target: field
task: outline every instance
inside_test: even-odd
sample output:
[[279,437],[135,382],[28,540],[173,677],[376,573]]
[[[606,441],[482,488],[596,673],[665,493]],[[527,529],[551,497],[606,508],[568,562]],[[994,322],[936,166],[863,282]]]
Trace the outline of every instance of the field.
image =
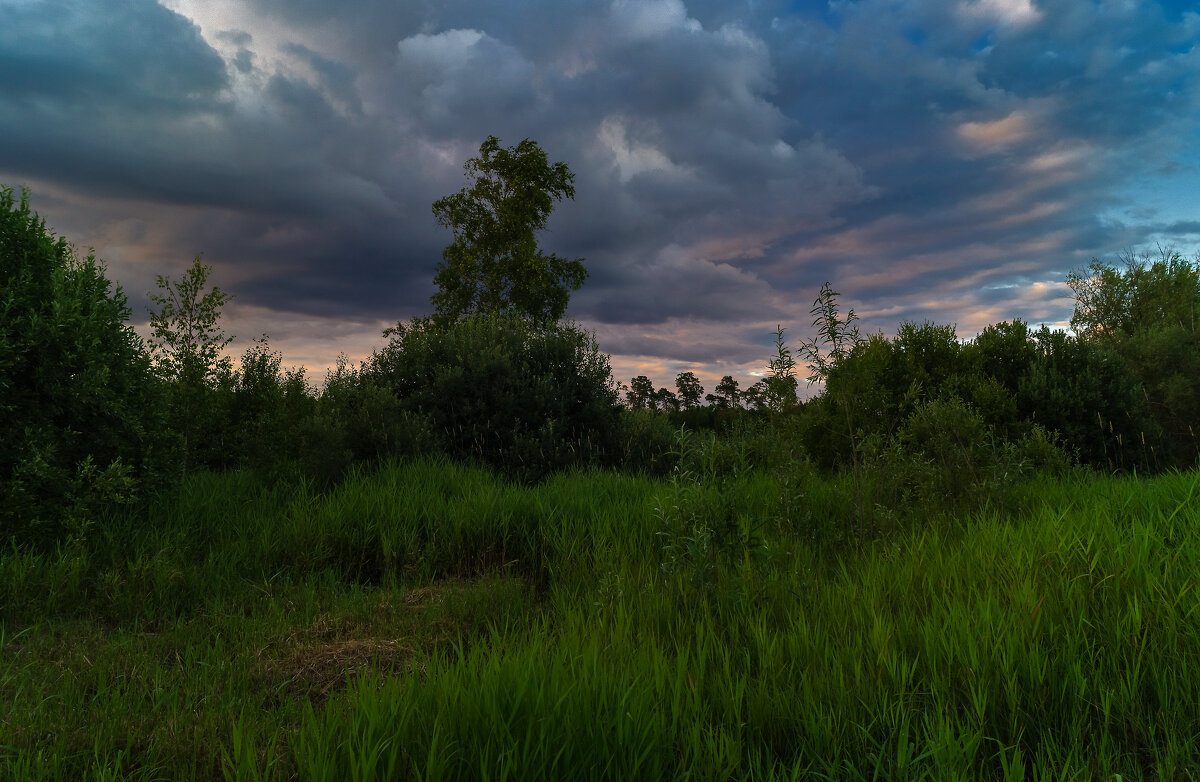
[[6,553],[0,561],[0,780],[765,779],[1156,779],[1200,779],[1200,474],[1175,472],[1148,479],[1074,473],[1020,484],[1000,507],[956,515],[897,515],[860,545],[847,536],[848,484],[760,471],[716,475],[685,468],[666,481],[602,472],[565,473],[531,489],[508,484],[484,470],[443,461],[414,460],[354,474],[327,493],[301,484],[267,484],[244,472],[192,474],[179,492],[138,511],[101,518],[87,544],[61,546],[56,554]]

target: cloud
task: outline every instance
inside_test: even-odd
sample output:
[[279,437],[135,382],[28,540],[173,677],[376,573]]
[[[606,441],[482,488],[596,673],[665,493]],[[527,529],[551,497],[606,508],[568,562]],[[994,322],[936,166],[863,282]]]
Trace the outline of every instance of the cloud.
[[701,312],[710,320],[716,322],[743,321],[779,313],[773,302],[774,294],[770,286],[758,277],[731,264],[711,261],[696,256],[684,247],[669,244],[644,263],[632,265],[616,278],[618,282],[589,292],[583,299],[590,302],[590,310],[603,313],[603,322],[652,324]]
[[971,145],[986,151],[1007,147],[1013,144],[1026,139],[1032,134],[1029,115],[1023,111],[1015,111],[1002,118],[989,122],[964,122],[957,127],[957,134]]
[[1022,26],[1032,24],[1041,20],[1042,14],[1030,0],[964,0],[956,7],[959,13],[970,19],[981,19],[1007,25]]
[[404,102],[411,110],[410,120],[418,122],[424,131],[445,134],[460,133],[486,124],[484,118],[500,113],[522,114],[537,106],[534,66],[513,47],[475,29],[452,29],[434,34],[422,33],[402,39],[397,45],[397,79],[394,99]]
[[194,24],[150,0],[130,0],[104,4],[79,0],[46,0],[39,2],[0,3],[0,87],[6,112],[18,108],[49,115],[54,109],[68,115],[187,111],[212,106],[228,83],[223,61],[203,40]]

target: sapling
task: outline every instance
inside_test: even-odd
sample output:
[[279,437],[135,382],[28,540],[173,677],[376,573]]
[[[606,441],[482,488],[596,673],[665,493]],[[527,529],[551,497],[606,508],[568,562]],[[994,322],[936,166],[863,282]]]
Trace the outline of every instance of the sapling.
[[[813,317],[812,325],[816,328],[820,341],[811,339],[801,343],[800,352],[807,362],[811,373],[808,378],[809,384],[828,381],[831,373],[858,346],[864,343],[857,326],[852,323],[858,319],[853,309],[849,309],[844,317],[839,316],[836,298],[841,294],[831,289],[830,283],[826,282],[821,288],[810,313]],[[850,402],[845,389],[840,388],[836,400],[843,412],[849,439],[855,497],[857,544],[861,551],[863,539],[863,506],[862,473],[859,444],[851,417]]]

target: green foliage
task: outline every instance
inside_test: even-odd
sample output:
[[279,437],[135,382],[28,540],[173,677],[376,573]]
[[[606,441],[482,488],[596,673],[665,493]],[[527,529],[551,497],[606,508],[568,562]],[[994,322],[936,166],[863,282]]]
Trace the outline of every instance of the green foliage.
[[1017,393],[1023,379],[1028,376],[1038,359],[1038,351],[1029,325],[1019,319],[988,326],[971,342],[962,347],[960,371],[962,375],[957,384],[957,390],[981,415],[990,428],[1007,440],[1016,442],[1029,430],[1031,423],[1023,418],[1017,404]]
[[1156,330],[1165,326],[1176,326],[1195,332],[1200,314],[1200,256],[1193,260],[1185,259],[1170,247],[1160,247],[1158,259],[1145,255],[1140,258],[1126,253],[1123,270],[1093,258],[1086,270],[1070,272],[1067,280],[1076,298],[1076,306],[1071,321],[1071,328],[1088,339],[1119,341],[1147,330]]
[[668,474],[674,465],[672,454],[675,432],[671,418],[650,410],[639,410],[621,409],[619,418],[613,431],[601,463],[621,468],[623,471],[658,476]]
[[854,347],[828,368],[823,394],[809,401],[804,412],[803,439],[814,459],[825,469],[853,464],[855,443],[864,436],[876,435],[885,439],[892,437],[916,401],[913,383],[902,374],[895,371],[897,363],[895,345],[881,335],[873,335]]
[[246,349],[233,376],[226,405],[222,439],[228,447],[228,465],[270,471],[278,469],[284,464],[304,460],[308,448],[320,449],[323,444],[309,441],[304,435],[308,423],[316,414],[317,400],[309,387],[304,368],[282,370],[282,353],[271,350],[266,335]]
[[212,267],[203,264],[198,256],[177,282],[159,274],[156,284],[161,294],[150,294],[149,298],[159,309],[151,312],[150,323],[152,335],[150,345],[156,368],[166,380],[188,388],[199,388],[215,385],[223,374],[231,369],[231,360],[223,355],[223,350],[234,338],[225,336],[219,325],[222,307],[232,298],[214,286],[211,290],[205,290]]
[[212,269],[197,256],[177,282],[159,274],[157,281],[158,294],[150,294],[149,298],[158,307],[150,313],[151,337],[149,343],[156,371],[167,382],[171,427],[180,434],[182,448],[180,464],[184,471],[198,465],[219,466],[228,463],[233,445],[229,436],[235,433],[228,426],[228,406],[234,382],[232,360],[222,352],[234,338],[225,336],[219,324],[222,307],[232,298],[216,287],[206,290]]
[[797,382],[794,374],[795,362],[783,336],[785,329],[778,325],[775,333],[776,341],[776,356],[769,361],[768,369],[770,373],[766,378],[766,394],[768,407],[777,415],[785,413],[797,403]]
[[670,490],[657,500],[655,510],[660,551],[660,574],[666,587],[686,610],[695,610],[697,602],[715,607],[743,603],[752,598],[763,572],[771,569],[771,546],[762,534],[768,519],[748,517],[745,508],[739,508],[736,494],[721,491],[719,484],[704,482],[701,477],[682,466],[688,460],[686,452],[681,459],[681,466],[670,477]]
[[335,368],[327,373],[315,416],[305,424],[300,437],[304,443],[299,456],[303,473],[326,483],[335,481],[356,463],[376,464],[388,459],[440,452],[440,442],[429,417],[408,407],[395,394],[386,379],[362,363],[358,368],[350,367],[344,355],[339,357]]
[[[801,344],[801,353],[809,365],[811,372],[809,379],[810,384],[825,381],[834,367],[846,357],[863,340],[854,321],[858,319],[853,309],[849,309],[844,317],[839,315],[837,301],[840,293],[832,290],[830,283],[826,282],[821,288],[810,312],[813,317],[812,325],[817,329],[819,339],[809,340]],[[776,341],[782,341],[780,333]]]
[[1195,379],[1200,376],[1200,255],[1188,261],[1172,249],[1159,247],[1158,257],[1125,255],[1123,271],[1094,258],[1086,271],[1072,272],[1067,278],[1077,301],[1071,324],[1084,339],[1105,345],[1115,351],[1139,378],[1151,413],[1164,438],[1152,461],[1155,467],[1195,465],[1200,457],[1200,384]]
[[[805,531],[845,505],[845,476],[823,480],[796,461],[795,487],[759,470],[683,475],[674,483],[600,472],[561,474],[536,487],[518,487],[485,471],[446,461],[417,460],[358,472],[330,492],[265,485],[248,473],[195,474],[148,509],[110,514],[101,536],[53,552],[0,552],[0,704],[8,718],[0,759],[0,778],[16,780],[161,779],[379,780],[400,778],[843,779],[1186,779],[1200,753],[1200,679],[1189,662],[1200,654],[1195,575],[1200,565],[1200,482],[1193,471],[1136,480],[1073,473],[1014,486],[1011,507],[933,518],[872,543],[860,554],[814,542]],[[706,470],[726,445],[705,438],[680,447],[682,462]],[[966,421],[948,407],[929,419]]]
[[605,459],[614,450],[619,421],[616,390],[612,381],[607,357],[598,351],[593,335],[571,325],[494,314],[468,316],[448,324],[421,318],[389,329],[390,342],[371,359],[367,373],[399,401],[402,410],[425,418],[447,453],[457,458],[477,459],[522,480],[536,480],[558,469]]
[[932,396],[959,370],[959,356],[961,348],[953,325],[938,325],[927,321],[920,325],[907,321],[901,323],[894,342],[896,363],[895,367],[915,388],[916,396]]
[[446,247],[434,281],[440,290],[431,297],[439,319],[455,320],[471,313],[511,315],[555,322],[565,314],[571,291],[577,290],[588,276],[581,259],[567,259],[545,254],[537,247],[536,232],[544,229],[555,202],[574,197],[574,176],[564,162],[550,164],[544,151],[533,140],[525,139],[515,147],[502,148],[496,137],[490,136],[481,146],[479,157],[468,160],[464,168],[473,185],[434,203],[432,210],[441,225],[452,230],[455,239]]
[[1116,347],[1140,380],[1150,412],[1163,436],[1162,453],[1153,461],[1156,468],[1171,466],[1182,467],[1200,464],[1200,380],[1200,330],[1166,322],[1160,329],[1142,331]]
[[1158,428],[1150,413],[1146,398],[1137,377],[1116,352],[1106,345],[1042,327],[1033,337],[1038,356],[1028,373],[1019,383],[1016,399],[1020,415],[1060,435],[1064,444],[1082,463],[1105,469],[1146,469],[1154,467],[1161,446]]
[[1027,323],[1019,319],[987,326],[970,344],[963,347],[962,354],[970,372],[993,378],[1007,391],[1015,392],[1037,358],[1038,354],[1032,333]]
[[999,437],[975,408],[953,396],[921,402],[912,412],[888,447],[873,450],[868,459],[875,504],[884,506],[892,514],[918,520],[976,511],[988,504],[1003,508],[1013,487],[1036,475],[1059,475],[1071,465],[1068,456],[1057,446],[1056,437],[1035,424],[1019,440],[1009,441]]
[[[1044,328],[1034,333],[1022,320],[988,327],[972,343],[960,345],[953,326],[903,323],[892,341],[878,335],[857,342],[837,359],[814,364],[814,376],[825,381],[825,392],[806,406],[801,430],[804,441],[815,461],[825,469],[854,463],[856,443],[872,439],[873,449],[907,454],[920,463],[926,456],[906,428],[931,411],[954,431],[967,421],[955,412],[962,405],[983,428],[976,433],[977,440],[994,439],[996,448],[1023,448],[1022,443],[1046,438],[1086,464],[1106,469],[1146,469],[1166,466],[1161,435],[1135,374],[1112,348],[1095,340],[1080,339]],[[964,480],[974,486],[980,482],[970,475],[977,460],[964,453],[956,456]]]
[[164,428],[162,398],[141,340],[126,323],[130,313],[124,294],[106,278],[103,265],[91,254],[81,259],[63,238],[55,238],[29,206],[27,192],[16,203],[12,188],[0,188],[0,540],[47,546],[67,538],[87,536],[104,504],[132,501],[140,487],[157,485],[165,471],[171,441]]

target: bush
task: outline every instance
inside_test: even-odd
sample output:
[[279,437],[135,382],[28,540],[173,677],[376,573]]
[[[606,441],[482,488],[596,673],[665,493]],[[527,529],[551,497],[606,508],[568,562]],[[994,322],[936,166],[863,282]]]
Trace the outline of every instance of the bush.
[[17,205],[11,188],[0,189],[0,538],[41,545],[84,535],[101,503],[132,500],[140,487],[153,486],[172,472],[167,462],[173,449],[165,424],[164,398],[141,340],[126,323],[130,313],[124,294],[106,278],[104,268],[93,254],[81,259],[63,238],[55,238],[29,206],[25,191]]
[[1015,442],[1005,440],[989,427],[979,412],[956,397],[951,396],[932,400],[920,405],[906,421],[897,438],[885,447],[875,447],[869,456],[871,478],[878,494],[877,500],[891,509],[924,515],[947,510],[960,513],[975,510],[987,503],[1002,504],[1012,486],[1036,473],[1062,473],[1070,463],[1054,437],[1039,426],[1031,425],[1028,432]]
[[1017,403],[1023,417],[1059,435],[1081,463],[1108,470],[1134,469],[1143,470],[1154,465],[1154,447],[1162,454],[1161,432],[1151,414],[1142,384],[1132,370],[1110,347],[1044,328],[1034,334],[1038,355],[1029,373],[1021,379],[1017,392]]
[[617,455],[621,412],[607,357],[599,351],[592,335],[570,324],[538,323],[504,315],[473,315],[450,323],[419,319],[389,329],[390,342],[367,363],[365,380],[389,391],[403,412],[427,421],[443,450],[452,457],[479,460],[518,480],[533,481],[570,466],[612,461]]
[[[308,413],[297,420],[287,435],[292,447],[287,465],[278,465],[277,470],[289,469],[323,487],[336,483],[354,464],[377,464],[387,460],[440,452],[440,445],[427,417],[404,409],[403,403],[362,366],[355,370],[341,355],[335,368],[328,372],[322,392],[312,403]],[[282,382],[288,383],[289,374]]]
[[303,422],[315,414],[316,399],[310,391],[304,368],[283,371],[282,356],[278,351],[272,351],[264,337],[246,350],[242,356],[239,369],[233,373],[224,426],[228,430],[229,456],[233,465],[272,472],[281,462],[297,459],[304,444],[299,440]]

